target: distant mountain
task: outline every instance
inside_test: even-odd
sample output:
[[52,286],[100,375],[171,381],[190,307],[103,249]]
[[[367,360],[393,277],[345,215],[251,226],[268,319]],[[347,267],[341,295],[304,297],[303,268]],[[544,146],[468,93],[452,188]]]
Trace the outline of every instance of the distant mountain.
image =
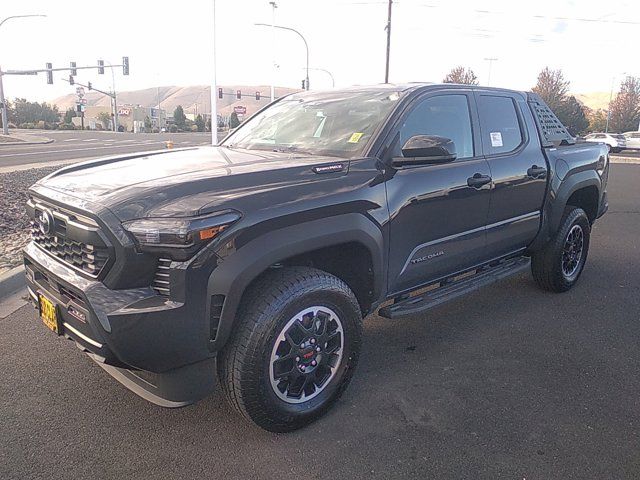
[[606,110],[608,108],[610,96],[610,92],[592,92],[583,94],[577,93],[573,93],[577,100],[581,102],[584,105],[593,110],[604,109]]
[[[177,105],[181,105],[186,113],[210,113],[210,86],[201,85],[187,87],[165,86],[140,90],[121,92],[117,92],[117,99],[118,105],[139,105],[145,107],[155,107],[159,103],[161,108],[172,114]],[[266,105],[270,100],[270,86],[260,85],[256,86],[238,85],[222,86],[224,94],[223,99],[217,99],[218,114],[226,116],[231,114],[235,106],[246,106],[247,114],[251,114]],[[104,106],[107,111],[110,107],[110,98],[105,95],[85,89],[87,106]],[[77,97],[74,93],[54,99],[51,103],[56,104],[61,111],[75,107]],[[299,90],[283,87],[275,87],[276,98]],[[239,89],[242,93],[242,97],[239,101],[235,95]],[[255,93],[260,91],[261,97],[259,101],[255,98]]]

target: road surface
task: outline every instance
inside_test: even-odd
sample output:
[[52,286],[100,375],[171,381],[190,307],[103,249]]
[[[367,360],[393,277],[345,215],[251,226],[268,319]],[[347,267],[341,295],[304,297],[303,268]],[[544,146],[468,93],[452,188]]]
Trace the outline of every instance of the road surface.
[[363,353],[352,385],[330,413],[315,424],[292,434],[275,435],[259,430],[237,416],[218,393],[193,406],[169,411],[145,402],[119,385],[68,341],[57,337],[43,326],[28,305],[0,321],[0,479],[93,479],[206,479],[401,479],[616,479],[640,477],[640,244],[640,165],[613,164],[609,188],[611,209],[594,228],[588,264],[578,285],[565,295],[539,291],[528,272],[421,315],[391,321],[372,315],[365,321]]
[[0,145],[0,168],[37,163],[43,163],[145,151],[161,149],[165,147],[165,142],[169,140],[174,141],[174,148],[204,145],[209,145],[211,141],[211,133],[147,134],[120,133],[96,131],[38,131],[38,135],[43,135],[54,140],[54,143],[34,145],[6,144]]

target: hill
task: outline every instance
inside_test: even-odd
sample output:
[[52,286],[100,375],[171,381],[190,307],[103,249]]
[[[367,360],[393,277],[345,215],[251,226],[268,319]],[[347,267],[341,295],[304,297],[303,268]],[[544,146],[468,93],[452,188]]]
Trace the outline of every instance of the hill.
[[[132,91],[118,92],[118,105],[139,105],[145,107],[155,107],[159,103],[161,108],[172,114],[177,105],[181,105],[186,113],[210,113],[210,86],[201,85],[188,87],[164,86]],[[222,86],[224,94],[223,98],[217,100],[218,115],[226,116],[232,114],[234,106],[246,106],[247,114],[251,114],[268,103],[270,99],[270,87],[263,85],[254,86],[240,85],[232,85],[230,86]],[[86,91],[87,106],[104,106],[107,111],[110,107],[110,97],[94,91]],[[57,105],[61,111],[75,107],[77,97],[74,93],[54,99],[51,103]],[[275,87],[276,96],[282,96],[299,90],[282,87]],[[238,90],[242,92],[243,97],[239,100],[235,97]],[[260,92],[261,100],[256,100],[255,92]]]

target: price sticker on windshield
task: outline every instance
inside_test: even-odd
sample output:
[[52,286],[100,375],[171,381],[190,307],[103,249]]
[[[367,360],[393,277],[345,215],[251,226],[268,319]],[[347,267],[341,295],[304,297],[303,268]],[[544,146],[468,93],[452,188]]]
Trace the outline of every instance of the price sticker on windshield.
[[361,137],[365,134],[360,132],[356,132],[352,134],[348,141],[348,143],[358,143],[361,138]]
[[494,147],[501,147],[503,146],[503,142],[501,132],[491,132],[490,134],[491,142],[491,146]]

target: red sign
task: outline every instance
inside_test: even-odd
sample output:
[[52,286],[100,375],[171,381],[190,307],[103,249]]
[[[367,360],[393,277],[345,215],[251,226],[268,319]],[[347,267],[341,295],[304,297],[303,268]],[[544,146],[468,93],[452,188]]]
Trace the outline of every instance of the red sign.
[[246,110],[247,110],[245,106],[235,106],[234,108],[234,112],[237,114],[242,115],[246,114]]

